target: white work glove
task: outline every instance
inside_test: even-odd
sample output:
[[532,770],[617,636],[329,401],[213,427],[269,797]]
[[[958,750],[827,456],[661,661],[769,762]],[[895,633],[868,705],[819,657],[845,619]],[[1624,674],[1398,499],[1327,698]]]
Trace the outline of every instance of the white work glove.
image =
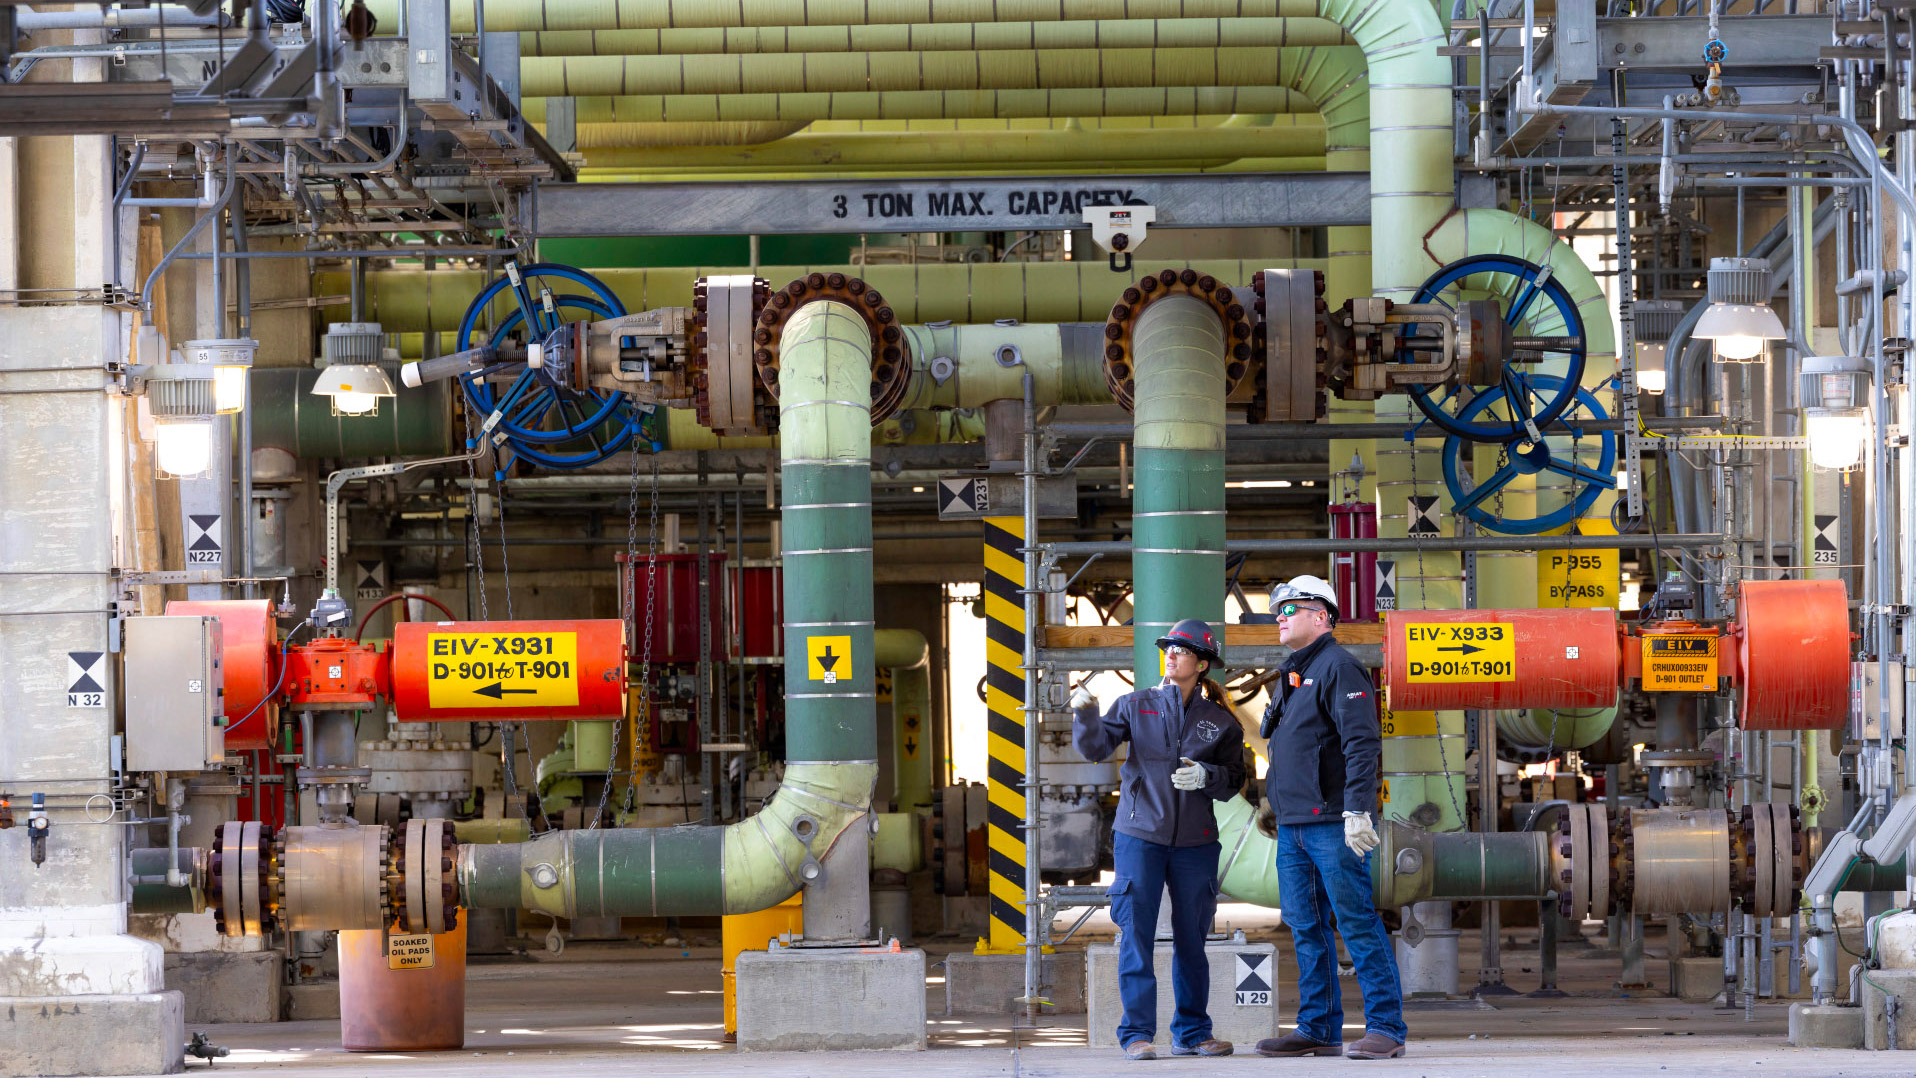
[[1368,813],[1345,811],[1343,815],[1346,846],[1360,859],[1381,843]]
[[1078,711],[1088,707],[1097,707],[1098,700],[1082,686],[1078,686],[1073,691],[1069,700],[1069,706],[1074,711]]
[[1207,781],[1206,771],[1203,765],[1185,757],[1180,757],[1181,762],[1186,765],[1175,771],[1172,776],[1172,783],[1176,788],[1186,791],[1197,791],[1202,789]]

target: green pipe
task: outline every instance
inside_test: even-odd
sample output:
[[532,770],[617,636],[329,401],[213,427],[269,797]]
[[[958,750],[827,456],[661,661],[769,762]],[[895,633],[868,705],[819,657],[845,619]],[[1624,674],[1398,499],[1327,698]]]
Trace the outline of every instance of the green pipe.
[[381,400],[376,414],[364,416],[334,416],[329,398],[311,393],[320,371],[309,368],[254,368],[249,377],[249,406],[253,414],[254,446],[280,448],[302,459],[386,456],[422,457],[445,456],[454,452],[454,430],[451,394],[446,383],[434,383]]
[[[782,786],[759,814],[730,826],[554,832],[517,845],[464,845],[458,849],[457,870],[463,906],[529,908],[562,917],[746,913],[776,905],[822,874],[820,862],[849,828],[866,826],[877,774],[873,658],[870,515],[869,334],[862,319],[841,303],[819,302],[802,307],[787,323],[781,355],[781,447],[787,653],[795,657],[786,683],[787,764]],[[833,651],[834,681],[813,677],[815,662],[799,667],[812,637]]]
[[[825,301],[806,305],[788,321],[780,351],[781,464],[786,655],[793,657],[787,680],[787,759],[791,761],[874,760],[876,749],[874,716],[870,440],[871,334],[860,316],[844,303]],[[830,648],[844,655],[845,668],[814,658],[800,669],[799,660]]]
[[[901,92],[859,91],[821,94],[576,96],[579,124],[665,122],[928,120],[932,119],[1151,116],[1197,116],[1300,111],[1298,93],[1276,85],[1029,90],[1001,89]],[[523,101],[524,114],[537,125],[545,122],[547,97],[527,97]]]
[[[885,629],[875,632],[873,666],[891,669],[894,767],[894,803],[899,814],[929,809],[932,803],[932,773],[929,645],[922,633],[909,629]],[[907,743],[917,747],[916,753],[907,753]]]
[[1136,407],[1134,411],[1135,491],[1133,496],[1134,670],[1139,686],[1155,684],[1163,677],[1156,640],[1180,619],[1203,618],[1221,637],[1224,633],[1225,427],[1226,342],[1222,322],[1208,303],[1184,294],[1153,301],[1138,317],[1134,333]]
[[1854,861],[1838,890],[1843,891],[1874,892],[1889,892],[1905,890],[1908,884],[1906,858],[1889,865],[1876,864],[1859,857]]
[[[1547,897],[1555,888],[1549,878],[1549,835],[1537,831],[1486,833],[1467,832],[1439,833],[1387,820],[1378,828],[1381,842],[1370,858],[1374,905],[1381,909],[1393,909],[1420,901]],[[1219,889],[1235,900],[1276,908],[1281,907],[1273,841],[1255,826],[1256,810],[1240,796],[1216,807],[1218,824],[1225,848],[1220,859]]]
[[586,155],[589,169],[692,169],[824,166],[847,169],[881,166],[946,165],[973,167],[988,165],[1014,166],[1034,160],[1050,162],[1109,162],[1115,160],[1216,158],[1223,162],[1248,157],[1314,156],[1322,153],[1325,133],[1317,117],[1287,114],[1270,126],[1252,128],[1047,130],[1041,131],[922,131],[851,134],[798,134],[761,146],[652,147],[588,149]]
[[[930,5],[921,0],[758,0],[748,7],[733,0],[671,0],[642,4],[627,0],[570,0],[562,5],[545,0],[483,0],[487,32],[769,26],[833,26],[857,24],[990,23],[1002,18],[1050,22],[1126,18],[1163,19],[1308,17],[1320,15],[1319,0],[1076,0],[1070,3],[992,0],[944,0]],[[472,33],[476,31],[475,0],[453,0],[449,8],[453,33]],[[370,0],[368,5],[383,26],[398,25],[398,0]]]
[[482,819],[454,821],[454,838],[459,844],[484,844],[517,843],[527,841],[531,835],[530,821],[521,816],[512,818]]
[[[1248,281],[1257,270],[1269,267],[1324,268],[1323,259],[1269,259],[1149,260],[1140,256],[1128,274],[1111,273],[1103,259],[1063,262],[844,266],[840,265],[783,265],[758,267],[757,273],[778,287],[813,272],[840,272],[860,277],[881,291],[901,322],[991,323],[1000,318],[1029,323],[1104,323],[1116,294],[1145,274],[1188,268],[1224,281]],[[370,271],[366,276],[366,318],[379,320],[387,332],[454,331],[472,299],[494,276],[479,270],[425,270],[410,268]],[[614,268],[590,270],[617,294],[628,311],[692,305],[694,281],[701,276],[751,273],[747,267],[698,266],[649,269]],[[349,290],[345,272],[325,271],[315,275],[314,294],[343,295]],[[324,314],[346,319],[343,303]]]
[[917,23],[522,32],[522,57],[870,52],[915,52],[1176,47],[1214,48],[1226,45],[1265,47],[1326,46],[1351,43],[1342,28],[1327,20],[1312,18],[1226,18],[1194,19],[1120,19],[1050,22]]
[[796,53],[747,56],[731,55],[529,57],[520,60],[521,89],[527,97],[654,94],[772,94],[892,91],[1286,85],[1295,77],[1295,67],[1318,50],[1311,48],[1226,48],[1052,49],[953,52],[851,53]]
[[603,772],[611,767],[613,747],[612,723],[608,721],[578,721],[570,724],[575,768],[580,771]]

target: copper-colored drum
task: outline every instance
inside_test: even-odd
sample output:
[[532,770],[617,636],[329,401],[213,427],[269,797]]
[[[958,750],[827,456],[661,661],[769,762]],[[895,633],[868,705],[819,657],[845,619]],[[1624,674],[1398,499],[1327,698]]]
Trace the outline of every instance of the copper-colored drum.
[[1574,709],[1603,708],[1615,704],[1621,679],[1622,656],[1616,612],[1608,609],[1513,609],[1509,610],[1410,610],[1384,613],[1386,707],[1396,711],[1543,708]]
[[1751,580],[1740,583],[1734,636],[1740,665],[1741,728],[1752,731],[1837,729],[1847,718],[1851,654],[1847,595],[1842,582],[1830,580]]
[[[423,965],[421,948],[409,944],[415,937],[378,931],[340,931],[340,1003],[342,1047],[350,1051],[427,1051],[460,1049],[464,1043],[466,928],[463,916],[452,931],[418,938],[431,939],[431,965]],[[388,956],[387,939],[397,940],[394,955]]]

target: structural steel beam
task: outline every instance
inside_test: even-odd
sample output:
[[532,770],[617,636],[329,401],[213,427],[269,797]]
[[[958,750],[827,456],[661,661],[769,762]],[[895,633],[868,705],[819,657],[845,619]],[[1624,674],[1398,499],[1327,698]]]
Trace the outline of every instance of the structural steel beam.
[[1298,173],[1251,175],[1132,176],[885,181],[777,181],[730,183],[609,183],[545,185],[526,195],[521,218],[542,238],[648,235],[893,232],[900,231],[1060,230],[1084,226],[1083,207],[1135,203],[1155,206],[1157,227],[1310,227],[1369,223],[1369,177],[1361,173]]

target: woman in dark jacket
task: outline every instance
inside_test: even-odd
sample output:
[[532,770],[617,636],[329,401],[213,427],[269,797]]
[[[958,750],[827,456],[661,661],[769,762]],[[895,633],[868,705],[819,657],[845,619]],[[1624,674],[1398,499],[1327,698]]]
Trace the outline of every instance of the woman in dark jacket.
[[1157,642],[1164,655],[1164,680],[1157,686],[1126,694],[1101,716],[1095,699],[1081,687],[1073,694],[1074,746],[1089,761],[1107,759],[1123,742],[1131,745],[1121,771],[1122,788],[1114,828],[1115,878],[1109,890],[1112,917],[1120,930],[1120,987],[1124,1010],[1117,1037],[1128,1059],[1155,1059],[1157,988],[1154,965],[1155,934],[1162,894],[1170,888],[1173,930],[1173,986],[1177,1009],[1170,1029],[1173,1055],[1231,1055],[1232,1044],[1214,1038],[1207,1009],[1209,976],[1203,941],[1215,916],[1220,845],[1212,802],[1232,798],[1244,783],[1243,732],[1234,714],[1219,702],[1227,699],[1207,674],[1222,664],[1215,639],[1205,622],[1187,618]]

